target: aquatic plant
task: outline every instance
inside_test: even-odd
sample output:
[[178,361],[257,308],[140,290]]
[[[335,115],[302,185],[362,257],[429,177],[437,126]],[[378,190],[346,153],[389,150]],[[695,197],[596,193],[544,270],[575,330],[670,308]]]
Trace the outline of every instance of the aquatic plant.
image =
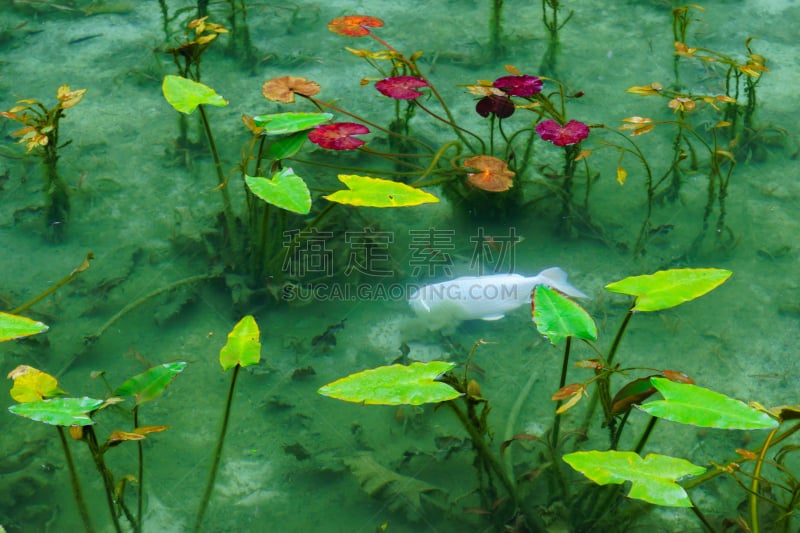
[[49,108],[39,101],[34,99],[18,100],[17,105],[6,111],[0,112],[1,117],[21,123],[25,126],[11,134],[20,138],[18,142],[26,146],[26,154],[32,154],[41,158],[43,167],[43,188],[46,200],[44,205],[46,230],[52,239],[59,241],[63,238],[64,225],[68,219],[70,210],[69,187],[58,172],[57,165],[60,155],[60,150],[71,142],[60,140],[60,120],[66,117],[65,111],[77,105],[83,98],[87,89],[72,90],[69,85],[61,85],[56,92],[57,103]]
[[[798,480],[792,475],[782,503],[760,494],[757,487],[767,482],[762,466],[773,463],[766,456],[775,449],[778,464],[794,449],[791,445],[779,449],[775,446],[799,430],[800,424],[785,426],[795,416],[784,408],[769,409],[745,403],[697,385],[686,375],[676,370],[626,367],[614,362],[630,320],[636,314],[662,311],[696,299],[724,283],[732,273],[719,269],[676,269],[627,278],[607,285],[606,290],[635,296],[610,346],[604,351],[595,345],[598,330],[591,316],[578,304],[549,287],[537,286],[532,294],[533,320],[538,330],[554,345],[565,344],[560,382],[552,398],[556,403],[553,425],[545,435],[517,434],[499,445],[493,444],[489,402],[469,370],[482,341],[478,340],[460,365],[442,361],[387,366],[361,371],[321,387],[318,392],[324,396],[357,403],[387,405],[439,404],[450,408],[468,434],[474,453],[481,512],[499,528],[523,528],[528,531],[547,531],[556,524],[566,531],[583,531],[623,523],[634,524],[641,509],[624,507],[621,483],[632,483],[626,497],[661,506],[691,508],[705,531],[718,529],[696,504],[687,490],[719,475],[731,474],[750,496],[751,511],[749,525],[755,532],[764,518],[758,512],[758,505],[775,505],[781,512],[778,522],[789,528],[791,510],[797,505],[792,488]],[[729,429],[772,430],[766,440],[753,451],[737,450],[737,458],[728,463],[697,466],[681,458],[652,453],[641,457],[656,423],[661,419],[708,428]],[[592,348],[597,357],[577,362],[574,366],[594,374],[582,382],[568,383],[571,347],[578,339]],[[651,418],[631,451],[618,451],[627,419],[640,411]],[[580,449],[592,428],[597,404],[602,408],[602,426],[608,430],[608,450]],[[528,453],[525,462],[526,473],[517,476],[511,456],[513,445],[528,441],[540,445],[539,463],[529,464],[537,455]],[[564,420],[588,394],[592,390],[583,419],[564,436],[559,432]],[[513,412],[505,416],[513,424],[533,382],[541,375],[537,371],[520,391]],[[565,463],[597,485],[580,484],[564,467]],[[612,395],[612,378],[624,377],[627,382]],[[566,440],[581,437],[573,442],[577,451],[566,452]],[[742,465],[752,461],[753,473],[744,473]],[[646,373],[645,377],[629,379],[633,373]],[[658,393],[664,399],[648,401]],[[749,487],[738,478],[750,479]],[[788,474],[779,466],[780,475]],[[556,518],[550,514],[562,510]]]

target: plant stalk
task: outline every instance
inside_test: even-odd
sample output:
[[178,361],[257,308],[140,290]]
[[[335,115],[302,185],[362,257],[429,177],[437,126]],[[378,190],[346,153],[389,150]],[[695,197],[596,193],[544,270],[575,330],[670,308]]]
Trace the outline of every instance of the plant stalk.
[[85,528],[87,533],[94,533],[95,530],[92,524],[88,510],[84,499],[80,482],[77,476],[77,473],[65,434],[63,426],[56,426],[60,437],[70,475],[70,479],[77,506]]

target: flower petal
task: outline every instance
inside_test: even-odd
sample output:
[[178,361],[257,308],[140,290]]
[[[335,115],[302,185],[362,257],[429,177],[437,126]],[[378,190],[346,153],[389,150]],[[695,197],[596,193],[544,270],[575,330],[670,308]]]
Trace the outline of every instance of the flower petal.
[[369,35],[370,31],[367,27],[380,27],[384,25],[383,21],[375,17],[356,15],[338,17],[330,22],[329,21],[328,28],[330,31],[339,35],[354,37],[359,37]]
[[425,87],[429,86],[428,82],[420,78],[412,76],[397,76],[378,81],[375,85],[376,89],[384,95],[391,98],[408,100],[415,99],[423,95],[417,88]]
[[349,122],[340,122],[318,126],[308,133],[308,137],[310,141],[324,148],[334,150],[354,150],[366,143],[364,141],[351,136],[370,133],[370,130],[365,126],[361,124]]
[[508,95],[523,97],[528,97],[541,92],[543,83],[541,79],[537,77],[528,75],[521,75],[517,76],[506,76],[496,79],[493,83],[493,87],[504,90]]
[[555,121],[550,119],[540,122],[536,127],[536,133],[544,140],[549,141],[558,146],[565,146],[577,144],[589,136],[589,127],[585,124],[571,119],[564,127],[560,125]]

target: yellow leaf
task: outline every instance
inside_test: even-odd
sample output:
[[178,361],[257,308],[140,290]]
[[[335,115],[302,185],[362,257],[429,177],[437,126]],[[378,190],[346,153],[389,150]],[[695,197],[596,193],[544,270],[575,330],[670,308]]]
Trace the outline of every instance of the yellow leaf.
[[645,86],[636,86],[626,89],[626,93],[627,92],[644,96],[649,96],[658,95],[663,88],[661,84],[657,82],[653,82],[652,84]]
[[731,123],[727,121],[721,121],[719,122],[718,122],[711,127],[715,128],[722,127],[726,127],[731,126]]
[[714,153],[720,156],[725,157],[729,159],[733,162],[735,163],[735,159],[734,155],[730,152],[718,149]]
[[589,150],[583,149],[574,160],[574,161],[578,161],[582,160],[586,158],[591,154],[591,150]]
[[624,185],[628,174],[626,170],[621,166],[621,165],[617,167],[616,176],[616,180],[621,186]]
[[556,410],[556,414],[562,414],[568,410],[576,405],[581,399],[583,395],[582,394],[583,388],[574,394],[568,401],[563,404]]
[[25,365],[20,365],[10,372],[7,377],[13,380],[14,384],[10,392],[12,398],[19,403],[25,403],[43,400],[45,397],[59,395],[65,392],[58,387],[56,378],[35,368]]
[[516,67],[512,65],[505,65],[504,67],[506,71],[513,75],[520,75],[521,71]]
[[653,120],[649,118],[642,117],[636,116],[632,116],[634,117],[630,117],[622,119],[623,122],[625,122],[633,124],[648,124],[653,122]]

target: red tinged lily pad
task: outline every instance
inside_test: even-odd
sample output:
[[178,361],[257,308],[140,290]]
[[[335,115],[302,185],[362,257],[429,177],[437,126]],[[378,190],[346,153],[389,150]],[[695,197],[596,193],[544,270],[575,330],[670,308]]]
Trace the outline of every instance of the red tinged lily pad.
[[274,78],[264,83],[262,87],[262,95],[269,100],[287,103],[294,103],[295,94],[308,97],[315,95],[320,92],[320,85],[303,77],[287,76]]
[[520,75],[516,76],[506,76],[496,79],[493,83],[493,87],[503,90],[509,95],[521,97],[529,97],[541,92],[543,83],[541,79],[537,77],[528,75]]
[[468,173],[467,180],[474,186],[480,189],[491,192],[501,192],[509,190],[513,185],[512,177],[516,174],[509,170],[506,162],[495,157],[483,155],[478,155],[466,159],[463,166],[468,169],[474,169],[480,172]]
[[370,130],[365,126],[361,124],[349,122],[338,122],[317,127],[309,133],[308,137],[310,141],[324,148],[334,150],[354,150],[365,144],[365,141],[352,137],[354,135],[358,135],[370,133]]
[[366,36],[370,34],[368,27],[381,27],[385,24],[382,20],[375,17],[356,15],[338,17],[328,23],[328,29],[332,32],[339,35],[351,37],[357,37]]
[[423,96],[423,93],[415,89],[429,86],[428,82],[420,78],[413,76],[398,76],[383,79],[375,83],[375,88],[385,96],[396,99],[411,100]]
[[544,140],[549,141],[558,146],[567,146],[577,144],[589,136],[589,127],[585,124],[571,119],[567,124],[563,126],[551,119],[539,123],[536,127],[536,133]]

